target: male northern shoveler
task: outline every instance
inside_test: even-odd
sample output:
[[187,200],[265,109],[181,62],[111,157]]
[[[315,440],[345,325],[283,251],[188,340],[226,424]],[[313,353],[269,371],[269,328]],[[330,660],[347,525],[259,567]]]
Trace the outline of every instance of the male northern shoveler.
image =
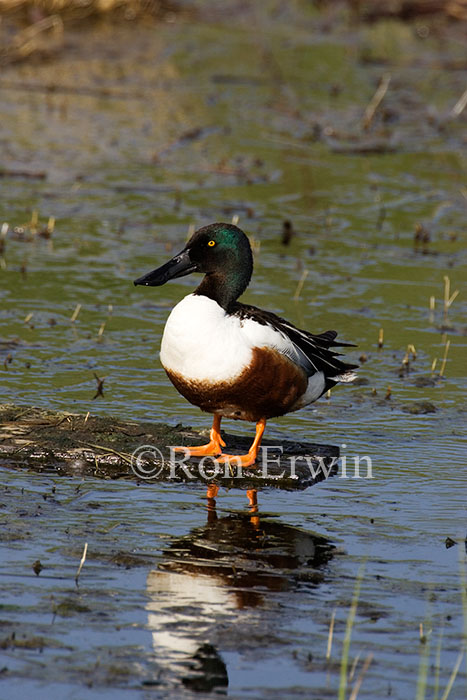
[[[249,285],[253,269],[253,258],[248,237],[238,228],[232,224],[217,223],[202,228],[195,232],[181,252],[164,265],[135,281],[134,285],[159,286],[170,280],[198,271],[205,275],[199,287],[174,307],[167,320],[162,340],[160,358],[167,375],[177,389],[189,402],[214,415],[209,444],[176,450],[189,450],[191,456],[216,456],[221,463],[233,461],[242,466],[252,466],[255,462],[267,420],[299,409],[313,402],[338,383],[353,381],[355,365],[344,363],[332,348],[349,344],[334,342],[337,332],[331,331],[315,335],[300,329],[273,313],[236,301]],[[256,422],[256,436],[248,454],[239,456],[221,453],[225,443],[221,438],[220,427],[222,417]]]

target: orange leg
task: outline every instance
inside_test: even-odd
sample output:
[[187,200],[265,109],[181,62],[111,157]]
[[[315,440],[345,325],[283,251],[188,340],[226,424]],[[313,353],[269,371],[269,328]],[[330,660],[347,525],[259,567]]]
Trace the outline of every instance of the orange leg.
[[248,489],[246,493],[247,494],[247,498],[251,509],[250,512],[256,512],[258,508],[257,503],[257,489]]
[[254,441],[247,454],[245,455],[231,455],[222,453],[216,460],[220,463],[231,463],[236,464],[241,467],[245,467],[254,466],[261,442],[262,437],[265,429],[266,423],[266,419],[260,419],[256,425],[256,433]]
[[191,456],[214,456],[221,453],[225,443],[222,439],[220,434],[221,416],[214,414],[213,423],[210,433],[210,442],[205,445],[185,447],[181,446],[173,447],[174,451],[180,451],[184,452],[188,450]]
[[212,500],[213,500],[217,497],[219,490],[219,486],[216,484],[212,483],[208,485],[207,489],[206,498]]
[[217,521],[216,504],[216,499],[219,490],[219,486],[213,483],[208,485],[206,496],[207,500],[207,508],[208,514],[207,519],[208,523],[213,523]]
[[249,502],[251,515],[250,520],[252,524],[255,529],[259,529],[260,519],[258,514],[257,493],[257,489],[248,489],[247,492],[247,497]]

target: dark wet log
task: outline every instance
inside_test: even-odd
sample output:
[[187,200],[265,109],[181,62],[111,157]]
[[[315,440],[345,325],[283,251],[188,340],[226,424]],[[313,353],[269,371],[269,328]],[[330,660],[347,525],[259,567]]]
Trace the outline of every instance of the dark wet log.
[[[339,449],[334,446],[286,441],[274,442],[265,440],[256,468],[239,469],[234,465],[221,465],[212,458],[188,459],[183,455],[171,451],[169,446],[204,444],[206,437],[188,427],[180,425],[173,427],[160,423],[142,423],[103,416],[87,416],[63,412],[57,413],[45,409],[0,404],[0,466],[16,469],[30,469],[36,472],[73,476],[91,476],[107,479],[127,478],[149,481],[199,482],[216,483],[231,487],[254,488],[269,486],[286,489],[303,489],[336,473]],[[252,440],[231,435],[223,435],[230,453],[246,453]]]
[[0,178],[19,178],[28,179],[45,180],[47,177],[47,173],[44,171],[34,171],[14,169],[8,169],[2,168],[0,171]]
[[347,0],[347,4],[351,5],[354,12],[368,21],[375,21],[384,18],[398,18],[404,20],[410,20],[423,17],[435,15],[444,15],[449,18],[462,21],[467,19],[467,0],[354,0]]

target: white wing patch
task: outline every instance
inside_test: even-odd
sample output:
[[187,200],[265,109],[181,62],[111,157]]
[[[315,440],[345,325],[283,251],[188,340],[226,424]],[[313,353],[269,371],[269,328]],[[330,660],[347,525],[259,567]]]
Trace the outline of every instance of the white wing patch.
[[242,321],[243,327],[242,329],[252,347],[266,347],[275,349],[282,354],[288,357],[298,365],[302,366],[300,349],[296,347],[292,341],[284,334],[268,325],[262,324],[252,319],[247,318]]

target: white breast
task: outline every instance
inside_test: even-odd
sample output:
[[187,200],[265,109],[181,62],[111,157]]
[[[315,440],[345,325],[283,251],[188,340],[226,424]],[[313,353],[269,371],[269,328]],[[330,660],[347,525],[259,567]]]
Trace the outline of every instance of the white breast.
[[165,369],[182,375],[186,378],[201,381],[206,380],[211,382],[222,381],[235,377],[241,373],[251,360],[251,345],[244,341],[241,331],[239,318],[228,316],[216,302],[204,296],[190,294],[174,307],[166,323],[162,340],[160,358]]
[[270,327],[251,320],[228,315],[216,302],[202,295],[190,294],[174,307],[166,323],[162,340],[160,358],[165,369],[182,375],[186,378],[200,381],[221,382],[235,378],[251,363],[253,347],[273,347],[290,356],[295,353],[290,340]]

